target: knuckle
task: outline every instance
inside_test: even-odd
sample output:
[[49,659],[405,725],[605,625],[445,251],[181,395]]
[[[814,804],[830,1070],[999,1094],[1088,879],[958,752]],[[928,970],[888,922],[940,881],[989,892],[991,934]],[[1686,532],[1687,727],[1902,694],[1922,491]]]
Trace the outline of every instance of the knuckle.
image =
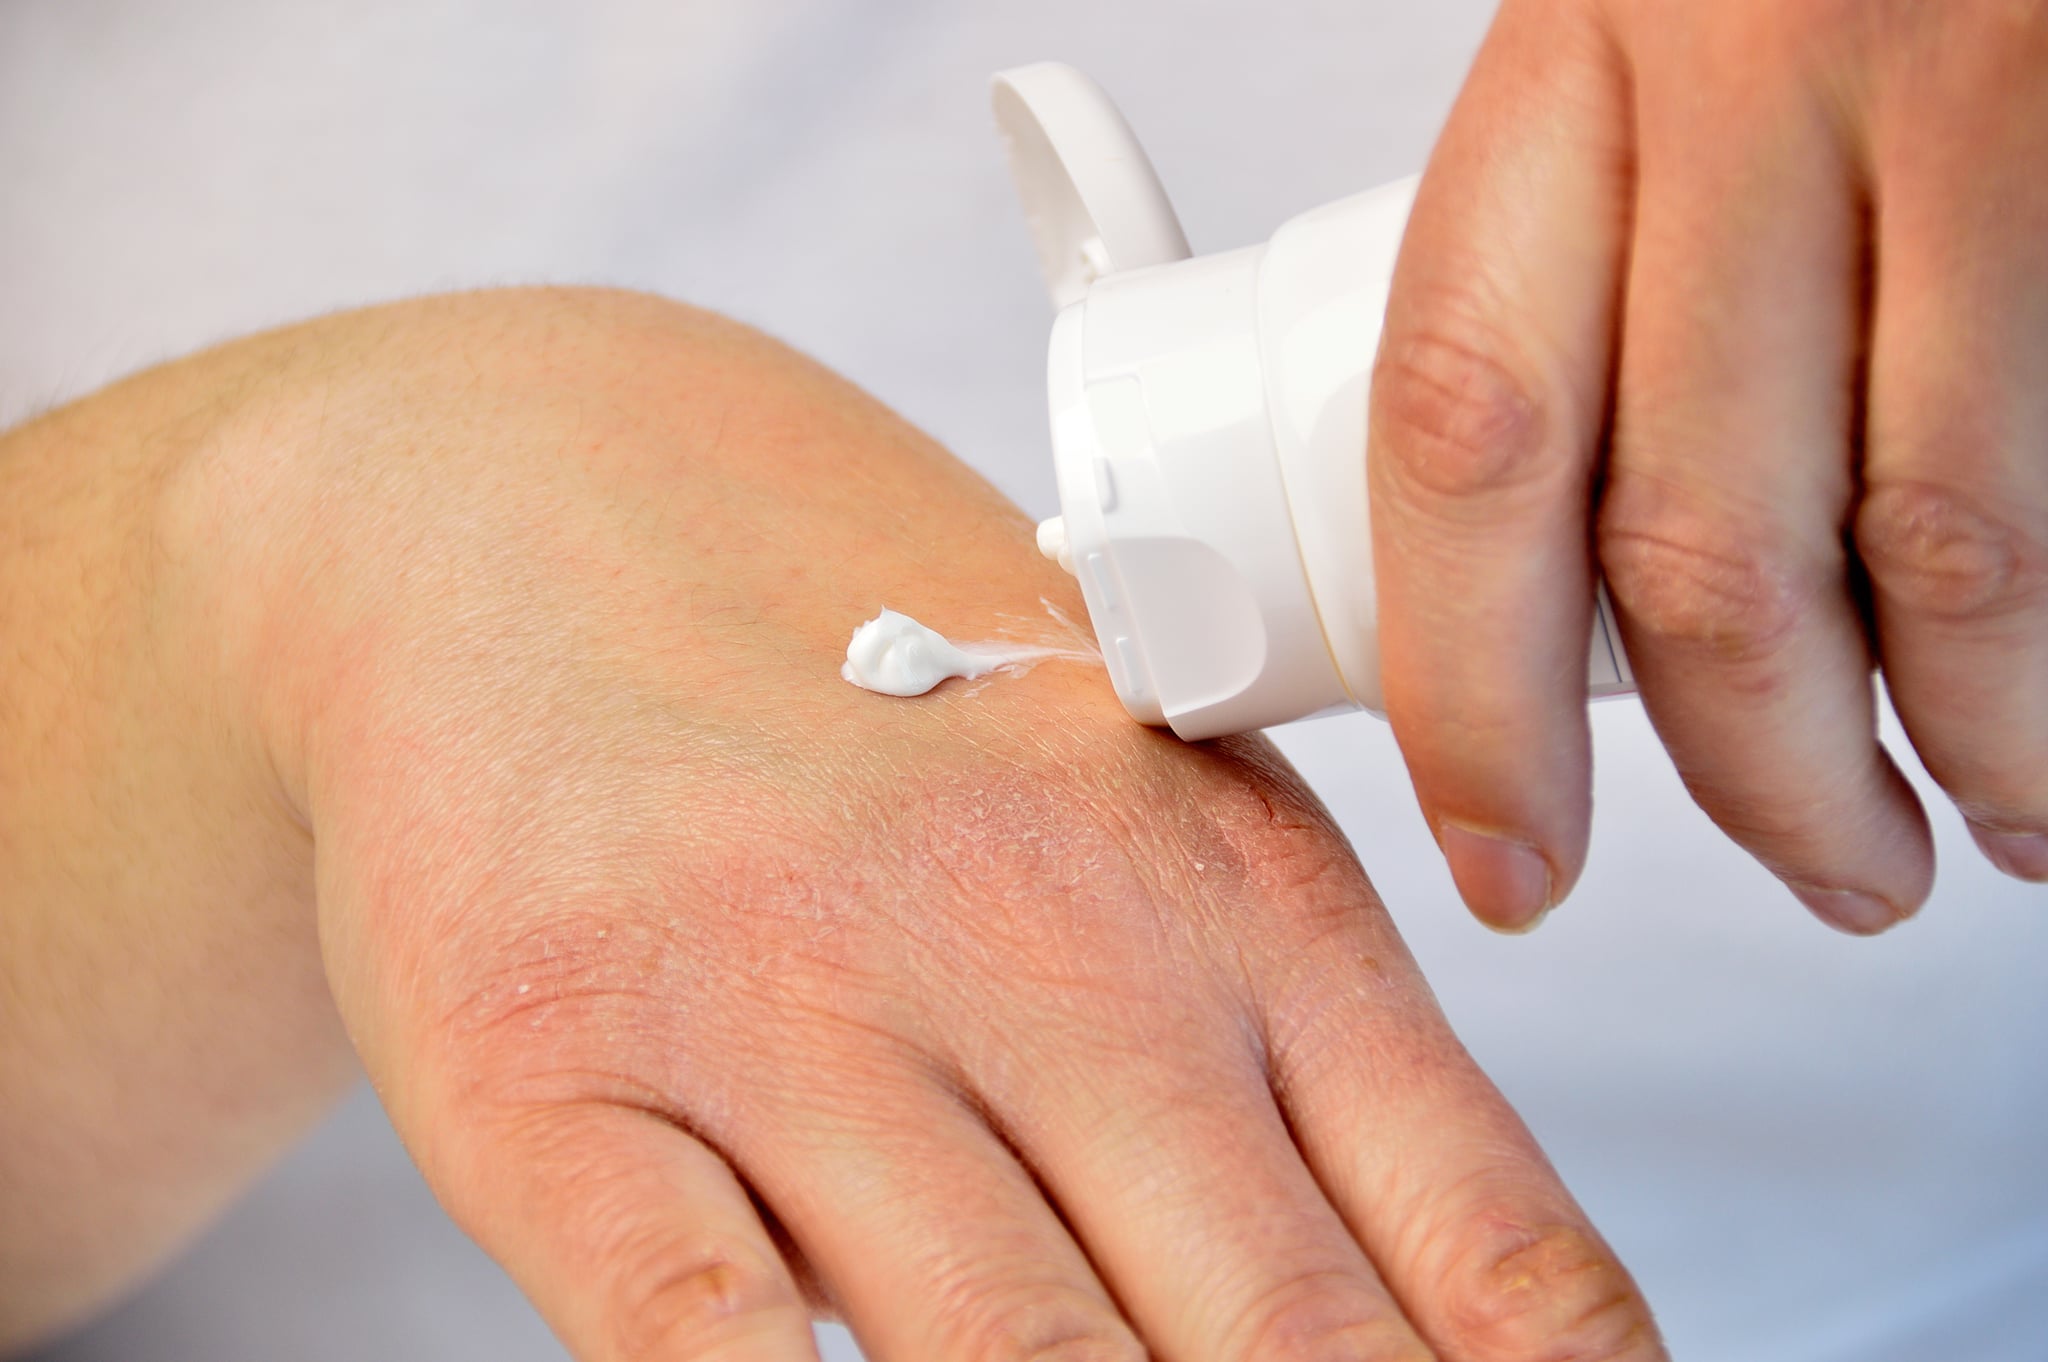
[[2020,834],[2048,831],[2048,767],[2028,745],[2024,743],[2008,751],[1960,753],[1938,750],[1925,754],[1929,770],[1963,815],[1976,825],[1993,832]]
[[[1389,337],[1375,363],[1371,393],[1378,439],[1374,446],[1406,483],[1438,497],[1454,499],[1505,493],[1537,481],[1566,462],[1553,446],[1550,413],[1537,384],[1520,372],[1525,366],[1501,357],[1514,351],[1483,327],[1436,324],[1442,329],[1412,331]],[[1434,309],[1438,316],[1454,318],[1472,310],[1454,305]]]
[[1476,1357],[1512,1358],[1517,1362],[1606,1362],[1610,1359],[1659,1356],[1653,1318],[1632,1279],[1609,1249],[1587,1230],[1568,1225],[1497,1227],[1454,1262],[1441,1296],[1451,1335]]
[[1918,480],[1876,483],[1866,493],[1855,524],[1855,544],[1877,590],[1907,610],[1953,621],[2001,616],[2041,604],[2048,596],[2048,579],[2043,548],[2005,521],[1980,509],[1971,497],[1954,490]]
[[1833,791],[1799,797],[1734,780],[1697,762],[1679,761],[1677,770],[1689,793],[1719,829],[1781,879],[1809,882],[1828,879],[1835,860],[1836,830],[1848,820],[1866,816],[1851,800]]
[[1432,1362],[1434,1355],[1386,1302],[1368,1297],[1355,1275],[1324,1268],[1288,1277],[1261,1293],[1244,1312],[1234,1334],[1240,1345],[1221,1349],[1221,1355],[1243,1358],[1250,1362],[1401,1362]]
[[978,1276],[940,1294],[942,1331],[952,1337],[946,1355],[967,1362],[1142,1362],[1147,1355],[1140,1341],[1103,1300],[1070,1286],[1039,1284],[991,1291]]
[[[1322,804],[1270,745],[1259,740],[1232,738],[1219,741],[1217,747],[1234,758],[1227,775],[1203,789],[1198,820],[1185,836],[1193,851],[1207,859],[1211,854],[1251,883],[1274,895],[1300,890],[1328,890],[1349,904],[1356,901],[1348,896],[1363,878],[1343,834]],[[1314,895],[1291,895],[1286,901],[1305,905],[1319,901]]]
[[1611,509],[1603,514],[1599,529],[1599,553],[1610,591],[1632,629],[1647,635],[1651,643],[1695,648],[1727,661],[1751,661],[1770,655],[1797,629],[1810,593],[1786,558],[1748,529],[1717,530],[1700,521],[1669,523],[1626,518]]
[[616,1356],[628,1361],[702,1354],[764,1326],[768,1320],[804,1311],[778,1265],[737,1246],[673,1240],[634,1250],[618,1275],[610,1303],[610,1321]]
[[665,1085],[658,1041],[682,1028],[700,970],[683,957],[671,933],[624,916],[594,925],[570,915],[474,945],[460,966],[449,970],[445,996],[436,999],[420,1035],[421,1061],[432,1067],[452,1098],[510,1112],[609,1097],[633,1098]]

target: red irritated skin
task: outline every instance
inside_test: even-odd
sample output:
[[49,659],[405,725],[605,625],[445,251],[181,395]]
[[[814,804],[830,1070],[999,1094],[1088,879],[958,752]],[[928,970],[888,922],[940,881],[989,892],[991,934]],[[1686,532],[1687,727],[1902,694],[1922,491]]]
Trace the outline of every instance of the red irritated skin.
[[1644,1302],[1511,1112],[1458,1046],[1340,834],[1262,740],[1188,746],[1128,722],[1098,672],[1066,661],[910,702],[863,693],[837,676],[850,628],[887,601],[958,637],[1073,599],[1071,583],[1034,553],[1029,523],[972,473],[842,381],[735,325],[643,296],[555,290],[421,300],[259,337],[144,375],[14,433],[0,450],[0,580],[15,665],[0,670],[0,886],[0,1343],[20,1345],[80,1316],[199,1224],[347,1080],[351,1045],[442,1203],[512,1273],[580,1360],[813,1357],[812,1311],[840,1313],[878,1360],[1440,1358],[1514,1362],[1663,1357]]
[[1876,741],[1874,661],[1914,747],[1993,863],[2014,877],[2048,881],[2048,325],[2048,6],[2029,0],[1505,0],[1425,176],[1392,291],[1374,390],[1369,464],[1387,712],[1460,888],[1476,914],[1498,927],[1526,927],[1568,892],[1588,839],[1589,752],[1580,679],[1595,569],[1605,575],[1648,713],[1700,806],[1827,922],[1859,935],[1882,931],[1919,908],[1934,873],[1928,824],[1910,787]]

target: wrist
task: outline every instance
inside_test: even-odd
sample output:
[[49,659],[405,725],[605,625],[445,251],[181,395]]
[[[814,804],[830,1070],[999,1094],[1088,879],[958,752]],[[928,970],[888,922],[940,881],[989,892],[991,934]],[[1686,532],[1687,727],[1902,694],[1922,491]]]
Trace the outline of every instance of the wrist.
[[187,501],[195,469],[214,457],[222,415],[238,402],[215,359],[204,357],[134,378],[0,438],[0,586],[12,660],[0,679],[0,1012],[0,1183],[27,1190],[0,1229],[0,1348],[78,1317],[191,1232],[321,1111],[354,1071],[325,987],[311,905],[311,847],[279,791],[246,691],[228,664],[232,600],[217,589],[232,537],[192,535]]

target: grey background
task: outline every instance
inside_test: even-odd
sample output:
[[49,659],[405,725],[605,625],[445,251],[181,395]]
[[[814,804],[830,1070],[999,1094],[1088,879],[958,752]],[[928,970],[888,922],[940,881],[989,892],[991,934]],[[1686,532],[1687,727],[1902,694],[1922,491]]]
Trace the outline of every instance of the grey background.
[[[261,3],[195,0],[177,6],[16,0],[0,22],[0,420],[93,387],[122,371],[266,324],[430,289],[529,281],[600,281],[653,289],[744,316],[844,370],[948,443],[1037,515],[1053,509],[1040,372],[1047,313],[984,109],[989,71],[1046,56],[1076,61],[1114,92],[1153,154],[1199,251],[1253,242],[1294,212],[1419,167],[1490,12],[1476,0],[1237,3],[779,0],[756,4]],[[1979,865],[1952,812],[1935,807],[1944,879],[1923,920],[1878,943],[1846,942],[1817,927],[1689,805],[1632,702],[1598,707],[1599,802],[1592,867],[1574,901],[1525,941],[1488,937],[1458,910],[1386,731],[1367,717],[1322,721],[1281,735],[1354,840],[1464,1038],[1520,1109],[1657,1303],[1678,1356],[1766,1362],[2040,1362],[2048,1347],[2048,1176],[2043,1173],[2048,902]],[[359,1093],[182,1259],[103,1320],[42,1355],[46,1362],[560,1358],[561,1352],[509,1283],[441,1217],[367,1093]]]

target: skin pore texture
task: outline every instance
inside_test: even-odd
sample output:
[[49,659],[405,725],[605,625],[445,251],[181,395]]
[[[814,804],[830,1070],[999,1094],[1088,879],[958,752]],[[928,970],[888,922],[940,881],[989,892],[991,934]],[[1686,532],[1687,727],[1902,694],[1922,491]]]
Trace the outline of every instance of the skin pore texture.
[[507,1269],[581,1360],[813,1357],[812,1311],[843,1315],[877,1362],[1043,1357],[1225,1361],[1333,1357],[1498,1362],[1663,1357],[1646,1305],[1519,1122],[1458,1045],[1341,835],[1278,754],[1257,738],[1189,746],[1129,722],[1096,666],[1054,660],[997,683],[888,704],[839,679],[849,622],[896,598],[956,636],[1079,606],[1071,581],[1035,553],[1030,522],[969,470],[846,383],[746,329],[657,299],[594,291],[524,291],[421,300],[262,335],[139,376],[0,438],[0,588],[11,656],[0,695],[0,1354],[83,1319],[204,1224],[364,1069],[440,1202]]

